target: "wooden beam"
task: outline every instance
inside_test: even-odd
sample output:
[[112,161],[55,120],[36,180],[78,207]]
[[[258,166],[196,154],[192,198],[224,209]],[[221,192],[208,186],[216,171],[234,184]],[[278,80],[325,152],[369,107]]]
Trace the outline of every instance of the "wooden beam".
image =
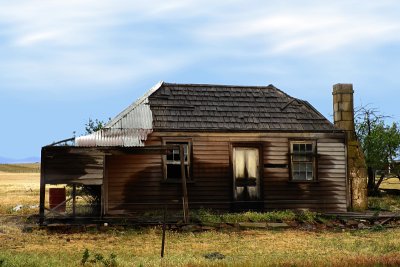
[[71,197],[67,199],[60,203],[55,207],[51,209],[48,210],[52,212],[55,211],[60,207],[73,199],[73,197]]
[[48,214],[53,213],[59,216],[66,218],[67,216],[66,215],[56,211],[52,209],[45,208],[46,211],[47,209],[48,213]]
[[78,154],[95,155],[99,156],[104,155],[113,155],[148,154],[163,155],[167,154],[168,150],[173,148],[176,145],[155,145],[157,146],[135,147],[85,147],[63,146],[51,146],[43,147],[47,153],[46,154],[47,157],[51,157],[54,156],[54,153],[63,152],[69,154]]
[[182,196],[183,202],[184,223],[189,223],[189,209],[188,202],[187,185],[186,181],[185,164],[184,145],[181,145],[179,146],[180,150],[180,154],[181,172],[181,176],[182,188],[183,198]]

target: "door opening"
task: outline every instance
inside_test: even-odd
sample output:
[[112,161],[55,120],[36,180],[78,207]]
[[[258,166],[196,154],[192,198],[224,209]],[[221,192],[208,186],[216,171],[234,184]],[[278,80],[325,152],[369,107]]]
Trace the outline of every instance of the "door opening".
[[233,194],[235,205],[235,209],[259,209],[261,196],[260,187],[260,149],[257,147],[233,147]]

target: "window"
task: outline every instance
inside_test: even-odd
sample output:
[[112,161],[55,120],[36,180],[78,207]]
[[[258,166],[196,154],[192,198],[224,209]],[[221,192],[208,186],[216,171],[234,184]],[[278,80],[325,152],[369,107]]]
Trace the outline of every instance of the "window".
[[290,143],[291,154],[290,152],[291,158],[291,177],[292,181],[313,181],[316,179],[315,156],[315,142],[309,141],[311,142],[301,141],[294,141]]
[[167,150],[167,154],[164,158],[164,180],[180,180],[182,176],[181,175],[181,162],[179,146],[183,144],[184,151],[184,155],[185,175],[187,180],[191,180],[190,170],[191,168],[191,142],[180,142],[168,141],[164,143],[167,145],[176,145],[176,147]]

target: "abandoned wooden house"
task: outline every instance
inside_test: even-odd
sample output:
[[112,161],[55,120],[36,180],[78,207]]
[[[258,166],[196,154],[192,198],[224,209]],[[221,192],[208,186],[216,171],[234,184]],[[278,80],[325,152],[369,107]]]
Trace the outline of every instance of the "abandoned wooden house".
[[[355,207],[362,208],[365,198],[363,186],[363,176],[350,178],[361,174],[351,171],[355,164],[349,167],[348,141],[354,135],[353,112],[353,92],[351,84],[338,84],[334,86],[334,125],[307,102],[290,96],[273,86],[240,86],[193,84],[177,84],[160,82],[108,123],[103,129],[88,135],[75,138],[70,145],[53,144],[42,148],[41,188],[40,211],[42,218],[45,213],[45,199],[46,185],[61,184],[74,185],[71,200],[75,202],[76,186],[89,185],[98,195],[100,216],[127,215],[141,210],[162,209],[165,204],[182,208],[182,202],[191,209],[203,207],[224,211],[249,210],[304,209],[341,212]],[[356,190],[351,187],[358,182],[359,186]]]

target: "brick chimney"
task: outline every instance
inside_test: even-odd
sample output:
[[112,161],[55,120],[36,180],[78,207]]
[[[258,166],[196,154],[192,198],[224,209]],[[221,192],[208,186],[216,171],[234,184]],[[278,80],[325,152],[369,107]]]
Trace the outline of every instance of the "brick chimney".
[[367,170],[363,153],[355,133],[354,119],[353,86],[352,84],[335,84],[333,87],[333,99],[334,121],[335,126],[345,131],[346,135],[347,157],[347,168],[348,208],[357,211],[361,211],[367,209],[368,204],[367,201]]

